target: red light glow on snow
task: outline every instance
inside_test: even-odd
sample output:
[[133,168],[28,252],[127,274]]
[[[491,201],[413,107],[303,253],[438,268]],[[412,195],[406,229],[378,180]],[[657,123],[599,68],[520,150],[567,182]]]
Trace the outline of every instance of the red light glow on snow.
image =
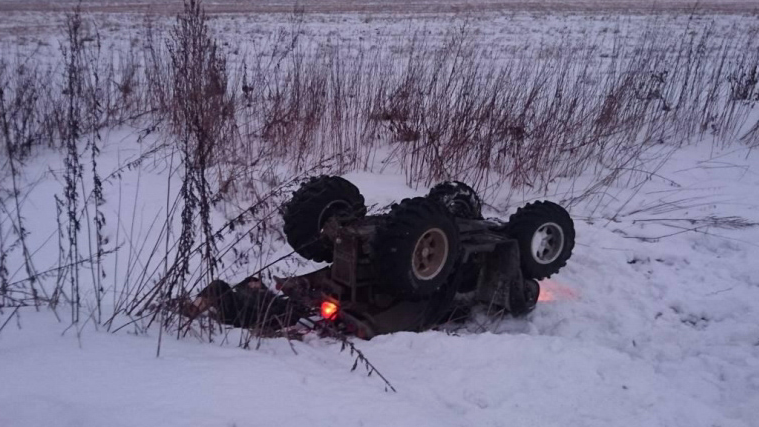
[[573,300],[578,298],[578,292],[568,286],[551,279],[546,279],[539,282],[541,290],[538,300],[541,302],[563,300]]

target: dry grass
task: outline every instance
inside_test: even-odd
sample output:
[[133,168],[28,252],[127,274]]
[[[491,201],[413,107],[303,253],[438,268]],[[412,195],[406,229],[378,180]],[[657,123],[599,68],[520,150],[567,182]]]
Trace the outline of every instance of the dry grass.
[[[67,179],[60,207],[60,270],[38,273],[24,243],[26,234],[20,205],[12,206],[22,196],[17,185],[0,193],[8,218],[0,221],[0,304],[5,307],[65,301],[72,306],[72,323],[79,323],[81,267],[91,269],[97,301],[95,321],[100,323],[100,282],[105,254],[101,233],[106,219],[97,208],[104,200],[96,188],[113,177],[98,178],[99,132],[128,124],[153,132],[160,129],[163,145],[152,151],[177,158],[171,169],[183,174],[178,198],[167,196],[165,212],[148,241],[133,244],[141,253],[129,256],[129,273],[105,323],[111,326],[117,314],[150,322],[157,320],[176,333],[189,333],[166,308],[169,301],[189,295],[229,267],[218,263],[243,238],[253,242],[251,253],[235,253],[235,262],[245,263],[271,256],[269,243],[276,232],[277,209],[295,183],[307,174],[396,167],[406,175],[408,185],[426,185],[444,179],[461,179],[482,190],[504,185],[544,190],[558,179],[594,175],[596,191],[612,184],[634,186],[654,173],[661,162],[650,162],[651,155],[689,143],[759,145],[759,123],[751,113],[759,100],[759,24],[717,36],[710,26],[674,34],[654,24],[633,42],[618,36],[610,51],[585,40],[518,53],[507,61],[493,61],[489,50],[473,42],[472,27],[452,27],[442,43],[432,42],[421,30],[397,51],[336,44],[314,55],[300,38],[301,15],[294,13],[290,28],[242,59],[232,61],[215,37],[199,4],[189,0],[170,32],[160,33],[146,20],[146,39],[120,54],[103,55],[96,25],[77,12],[69,16],[63,63],[51,65],[32,54],[18,62],[0,58],[0,159],[14,178],[24,161],[46,146],[66,152]],[[11,283],[8,274],[7,255],[20,251],[26,255],[28,280]],[[219,229],[212,228],[211,212],[220,202],[244,212]],[[52,296],[41,295],[38,279],[58,277]],[[96,178],[86,192],[81,172],[85,165]],[[83,232],[94,244],[85,255],[77,240]],[[211,338],[216,325],[206,325],[199,334]],[[181,230],[171,230],[175,218],[181,218]],[[141,257],[149,261],[138,266],[135,260]]]

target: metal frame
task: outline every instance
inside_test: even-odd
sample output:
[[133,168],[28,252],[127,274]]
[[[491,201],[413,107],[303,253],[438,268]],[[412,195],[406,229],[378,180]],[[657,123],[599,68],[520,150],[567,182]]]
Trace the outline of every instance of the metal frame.
[[[396,298],[386,293],[375,281],[371,261],[371,241],[383,216],[369,216],[344,225],[339,224],[336,218],[329,219],[322,230],[322,237],[331,240],[335,246],[332,266],[301,276],[278,280],[277,287],[287,295],[305,298],[316,306],[326,299],[340,303],[342,321],[346,323],[358,337],[369,338],[378,334],[417,329],[422,323],[427,304],[426,300],[405,300]],[[521,274],[518,242],[506,236],[504,223],[491,220],[476,220],[456,218],[461,248],[461,262],[466,262],[476,254],[484,254],[476,257],[480,269],[476,295],[477,300],[511,310],[513,305],[534,306],[536,301],[525,301],[525,286],[537,287],[537,282],[524,280]],[[535,300],[539,291],[530,288]]]

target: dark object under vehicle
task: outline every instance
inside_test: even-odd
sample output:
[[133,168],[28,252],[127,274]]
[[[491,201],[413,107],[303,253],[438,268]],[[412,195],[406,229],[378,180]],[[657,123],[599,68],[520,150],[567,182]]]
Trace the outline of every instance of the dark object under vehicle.
[[277,280],[276,287],[288,298],[302,306],[320,309],[322,317],[344,331],[363,338],[391,332],[420,330],[446,321],[458,293],[473,293],[474,301],[505,310],[518,317],[534,310],[541,290],[537,281],[558,272],[571,256],[575,235],[573,223],[568,213],[559,205],[546,201],[533,202],[520,209],[506,222],[481,217],[482,202],[476,192],[465,183],[445,182],[434,187],[427,196],[405,199],[393,205],[387,214],[367,216],[363,197],[355,186],[341,177],[322,176],[312,178],[301,186],[283,208],[284,230],[287,240],[299,255],[315,261],[331,261],[331,265],[305,275]]

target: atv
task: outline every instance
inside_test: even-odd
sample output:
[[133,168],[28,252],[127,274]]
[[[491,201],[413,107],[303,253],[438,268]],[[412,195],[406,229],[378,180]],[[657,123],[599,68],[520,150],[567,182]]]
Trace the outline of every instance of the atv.
[[537,201],[518,209],[506,222],[482,217],[482,200],[471,187],[461,182],[444,182],[433,187],[427,196],[405,199],[391,207],[389,213],[368,216],[364,197],[355,185],[338,176],[318,176],[306,181],[283,207],[284,233],[289,244],[297,254],[309,260],[331,264],[307,275],[276,280],[276,286],[284,295],[320,309],[321,317],[348,333],[368,339],[376,335],[394,332],[419,330],[444,322],[450,314],[457,294],[471,294],[472,300],[505,310],[516,316],[526,315],[536,307],[540,291],[539,280],[557,273],[571,256],[575,238],[573,221],[565,209],[550,201]]

